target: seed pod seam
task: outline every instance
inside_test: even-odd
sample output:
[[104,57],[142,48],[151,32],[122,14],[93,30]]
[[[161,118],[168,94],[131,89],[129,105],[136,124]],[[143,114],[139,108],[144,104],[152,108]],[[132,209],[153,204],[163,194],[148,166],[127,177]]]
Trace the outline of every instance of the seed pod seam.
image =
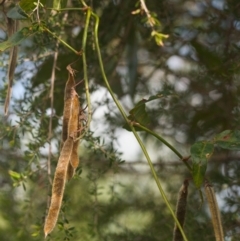
[[68,130],[68,135],[74,138],[74,141],[71,157],[70,162],[68,166],[67,179],[70,180],[73,176],[78,165],[79,161],[78,154],[78,150],[79,140],[75,140],[76,139],[78,138],[80,133],[79,132],[78,127],[79,129],[79,118],[80,104],[77,93],[76,92],[73,88],[72,90],[71,105],[71,117],[69,121]]
[[71,107],[70,109],[72,98],[72,87],[73,89],[75,85],[74,72],[69,65],[68,67],[67,65],[67,69],[69,73],[68,75],[68,79],[65,87],[64,96],[64,102],[63,119],[62,136],[62,143],[64,143],[68,137],[68,127],[70,115]]
[[212,219],[212,222],[214,230],[216,241],[224,241],[224,235],[222,225],[220,212],[216,198],[216,196],[213,187],[208,183],[206,183],[205,186],[205,191],[206,197],[210,211]]

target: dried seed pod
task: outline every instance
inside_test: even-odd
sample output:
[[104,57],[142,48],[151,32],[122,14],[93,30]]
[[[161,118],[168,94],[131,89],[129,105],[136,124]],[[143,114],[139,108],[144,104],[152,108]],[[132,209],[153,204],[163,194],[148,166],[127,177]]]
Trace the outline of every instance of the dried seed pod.
[[79,116],[80,104],[77,93],[76,92],[74,88],[72,88],[71,93],[71,100],[69,108],[70,108],[70,117],[68,123],[68,136],[70,136],[74,138],[74,140],[77,136],[79,121]]
[[72,97],[72,89],[73,89],[75,85],[74,72],[70,66],[71,65],[67,66],[67,69],[69,73],[68,79],[65,87],[64,96],[64,105],[63,118],[63,122],[62,139],[62,143],[64,143],[68,137],[68,125],[70,116]]
[[218,206],[214,190],[212,186],[210,184],[206,183],[205,186],[205,191],[206,197],[210,211],[212,219],[213,226],[215,235],[216,241],[224,241],[224,237],[222,225],[220,212]]
[[78,152],[78,150],[79,140],[75,140],[75,139],[79,137],[80,132],[79,131],[79,120],[80,108],[80,104],[77,93],[76,92],[73,88],[72,90],[71,107],[70,105],[72,115],[71,116],[70,120],[69,118],[68,131],[68,135],[74,138],[74,140],[73,148],[71,157],[70,162],[68,167],[67,178],[69,180],[72,178],[79,163]]
[[[69,74],[68,80],[65,87],[64,102],[63,123],[62,139],[62,143],[71,135],[74,139],[79,136],[78,135],[78,120],[80,104],[77,93],[76,92],[74,88],[75,86],[74,71],[71,67],[69,64],[67,67]],[[73,150],[71,158],[71,161],[68,166],[67,177],[69,181],[73,176],[75,172],[76,166],[78,166],[79,161],[78,157],[78,153],[77,153],[79,141],[78,140],[74,142],[73,146]],[[70,117],[71,115],[71,119],[70,121]]]
[[[176,208],[176,216],[181,226],[183,227],[185,219],[186,209],[187,205],[188,187],[189,183],[187,179],[186,179],[182,185],[179,191],[177,203]],[[182,241],[183,239],[182,235],[177,225],[175,224],[173,235],[173,241]]]
[[50,206],[49,208],[47,217],[45,221],[44,229],[45,237],[52,231],[56,224],[59,213],[61,207],[64,191],[66,180],[67,173],[67,169],[70,159],[72,151],[73,145],[73,138],[69,137],[65,142],[62,149],[58,162],[55,173],[52,189],[52,194]]

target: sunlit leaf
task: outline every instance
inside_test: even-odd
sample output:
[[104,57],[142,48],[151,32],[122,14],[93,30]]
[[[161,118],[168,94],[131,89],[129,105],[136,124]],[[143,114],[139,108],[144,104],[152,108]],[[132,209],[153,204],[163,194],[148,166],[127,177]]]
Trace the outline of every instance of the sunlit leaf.
[[21,174],[17,172],[10,170],[8,172],[11,177],[16,180],[19,180],[21,178]]
[[240,150],[240,131],[238,130],[233,131],[231,130],[226,130],[216,136],[214,139],[215,140],[215,144],[220,147],[225,149],[232,150]]
[[190,150],[191,154],[192,161],[193,165],[192,166],[192,170],[193,180],[197,188],[198,188],[202,185],[207,167],[207,163],[212,154],[214,150],[214,146],[212,143],[202,141],[204,142],[197,142],[194,144],[192,146]]

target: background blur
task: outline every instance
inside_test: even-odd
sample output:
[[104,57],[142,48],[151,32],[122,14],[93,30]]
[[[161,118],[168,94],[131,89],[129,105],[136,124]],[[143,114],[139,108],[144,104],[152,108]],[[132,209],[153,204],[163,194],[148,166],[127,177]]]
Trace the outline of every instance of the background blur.
[[[103,61],[108,79],[113,90],[127,112],[140,100],[160,93],[163,98],[147,103],[147,111],[150,117],[148,128],[164,137],[184,156],[188,156],[191,145],[200,140],[209,140],[218,133],[228,129],[239,129],[240,113],[240,6],[239,0],[202,0],[198,1],[164,0],[146,1],[147,8],[161,24],[155,26],[157,31],[170,36],[164,40],[164,46],[158,46],[151,36],[152,27],[147,23],[145,12],[131,14],[140,7],[139,1],[113,0],[94,0],[85,2],[100,16],[99,39]],[[94,22],[91,21],[86,52],[90,82],[91,101],[94,109],[90,131],[80,145],[80,166],[74,179],[67,183],[64,200],[57,227],[47,240],[77,240],[162,241],[171,240],[174,222],[160,195],[152,176],[148,165],[131,133],[122,128],[124,122],[106,89],[101,75],[93,39]],[[4,117],[3,108],[6,95],[9,51],[2,52],[0,63],[0,189],[0,241],[43,240],[43,226],[50,186],[47,170],[47,162],[49,158],[49,144],[51,143],[52,178],[58,160],[61,135],[63,104],[63,94],[68,75],[65,67],[79,58],[63,45],[57,46],[56,41],[46,32],[40,32],[20,44],[9,115]],[[208,165],[207,178],[213,184],[221,210],[226,241],[240,240],[240,153],[236,151],[227,151],[216,149]],[[146,145],[168,198],[174,209],[179,189],[184,180],[190,177],[189,172],[176,155],[154,138],[142,133],[143,140]],[[194,186],[190,181],[186,223],[185,228],[188,239],[192,241],[215,240],[208,209],[205,202],[201,207],[200,195]],[[62,11],[45,17],[43,9],[40,17],[50,29],[75,49],[80,50],[85,20],[84,11]],[[54,52],[58,52],[54,92],[54,113],[52,131],[49,136],[49,125],[51,110],[49,95]],[[4,10],[0,14],[0,40],[5,41],[7,37]],[[83,80],[82,57],[72,67],[77,70],[76,81]],[[83,108],[87,106],[84,85],[79,84],[77,89]],[[82,7],[79,1],[68,1],[68,7]],[[28,25],[27,21],[20,21],[20,28]]]

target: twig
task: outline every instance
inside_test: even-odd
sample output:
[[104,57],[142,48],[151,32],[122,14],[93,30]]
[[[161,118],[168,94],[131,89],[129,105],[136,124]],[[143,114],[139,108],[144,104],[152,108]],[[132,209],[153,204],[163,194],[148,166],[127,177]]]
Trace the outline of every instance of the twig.
[[154,28],[154,25],[152,21],[151,20],[152,18],[148,9],[146,5],[144,0],[140,0],[141,6],[142,10],[143,9],[147,16],[148,20],[149,23],[152,28]]

